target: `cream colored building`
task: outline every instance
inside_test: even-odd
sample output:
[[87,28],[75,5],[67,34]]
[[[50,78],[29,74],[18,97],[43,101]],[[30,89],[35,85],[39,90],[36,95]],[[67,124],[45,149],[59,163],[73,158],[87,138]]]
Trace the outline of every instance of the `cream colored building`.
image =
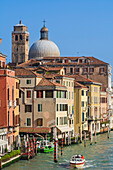
[[22,68],[17,68],[16,70],[15,68],[15,73],[18,78],[19,78],[20,84],[19,100],[19,104],[20,120],[20,127],[29,127],[33,126],[33,118],[32,120],[33,116],[33,94],[34,88],[39,82],[42,78],[41,76],[36,73],[35,73],[30,70]]

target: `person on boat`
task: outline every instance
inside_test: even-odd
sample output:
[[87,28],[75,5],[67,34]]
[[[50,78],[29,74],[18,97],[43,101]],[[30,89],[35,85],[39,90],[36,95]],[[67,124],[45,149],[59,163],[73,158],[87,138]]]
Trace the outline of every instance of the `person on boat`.
[[85,156],[81,155],[81,158],[84,159],[84,157]]

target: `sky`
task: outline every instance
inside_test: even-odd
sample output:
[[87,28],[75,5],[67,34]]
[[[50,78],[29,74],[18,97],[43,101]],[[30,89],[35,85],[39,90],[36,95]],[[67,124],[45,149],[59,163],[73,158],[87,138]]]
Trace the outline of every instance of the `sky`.
[[7,56],[6,62],[11,62],[11,51],[12,45],[11,43],[12,39],[11,34],[13,30],[13,26],[19,23],[21,19],[22,23],[28,27],[28,31],[30,35],[29,40],[29,47],[40,38],[40,30],[43,25],[43,20],[46,20],[46,26],[49,31],[49,39],[56,43],[60,50],[61,56],[93,56],[99,59],[108,63],[113,67],[113,0],[17,0],[19,1],[11,0],[0,0],[0,38],[2,38],[2,42],[0,47],[0,51]]

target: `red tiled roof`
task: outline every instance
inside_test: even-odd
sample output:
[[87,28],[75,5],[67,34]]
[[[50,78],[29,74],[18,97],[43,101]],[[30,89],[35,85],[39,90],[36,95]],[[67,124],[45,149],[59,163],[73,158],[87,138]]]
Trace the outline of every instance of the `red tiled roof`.
[[31,69],[23,68],[16,68],[15,71],[15,75],[18,76],[32,76],[37,77],[35,76],[39,77],[43,77],[41,75],[35,72],[30,70]]
[[24,67],[31,66],[36,63],[40,63],[41,62],[34,59],[31,59],[27,61],[16,66],[17,67]]
[[38,84],[37,86],[57,86],[66,87],[58,83],[54,82],[52,82],[44,78],[42,78],[42,79]]
[[35,128],[31,127],[20,127],[19,130],[19,132],[23,133],[21,132],[26,133],[50,133],[51,132],[51,128],[45,127],[39,127]]
[[93,82],[91,83],[95,82],[93,83],[99,83],[100,85],[100,83],[85,77],[81,75],[71,75],[71,77],[75,78],[75,81],[82,82]]
[[74,82],[74,87],[77,88],[87,88],[87,87],[75,81]]

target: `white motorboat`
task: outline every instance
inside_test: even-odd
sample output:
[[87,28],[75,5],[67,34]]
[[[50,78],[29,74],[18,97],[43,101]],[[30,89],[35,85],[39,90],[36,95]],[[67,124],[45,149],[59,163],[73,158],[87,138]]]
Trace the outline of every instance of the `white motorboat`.
[[85,159],[84,159],[83,155],[75,155],[71,157],[70,162],[70,166],[78,168],[79,167],[83,167],[85,163]]

